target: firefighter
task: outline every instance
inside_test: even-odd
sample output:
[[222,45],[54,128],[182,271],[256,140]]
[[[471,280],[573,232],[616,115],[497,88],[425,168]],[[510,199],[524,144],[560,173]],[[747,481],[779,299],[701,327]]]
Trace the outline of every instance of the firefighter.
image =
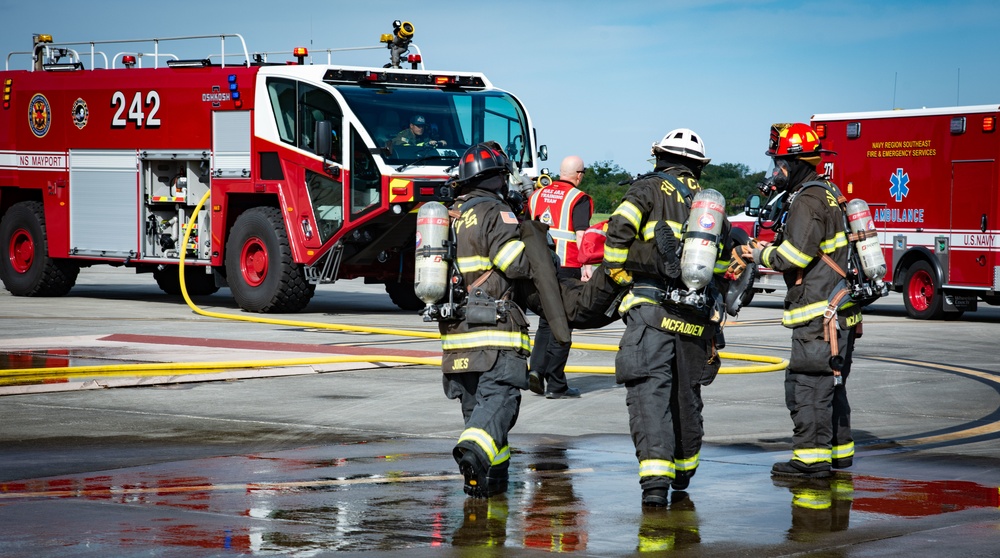
[[[558,180],[552,181],[545,187],[534,191],[528,203],[531,218],[549,225],[549,229],[559,261],[558,276],[579,279],[586,281],[590,278],[594,266],[580,264],[577,259],[578,244],[589,224],[593,211],[593,202],[590,196],[577,188],[585,173],[584,161],[574,154],[563,159]],[[544,317],[540,317],[530,360],[529,387],[532,392],[545,395],[549,399],[580,396],[580,390],[569,386],[564,371],[572,343],[558,343],[552,337],[548,322]]]
[[[671,131],[651,149],[656,161],[654,172],[636,178],[609,219],[603,267],[618,284],[631,286],[618,308],[626,323],[615,364],[617,382],[626,386],[630,428],[638,459],[643,506],[666,506],[668,489],[684,490],[697,469],[703,433],[701,386],[711,384],[719,370],[719,361],[714,342],[720,319],[717,293],[702,307],[672,301],[671,295],[682,293],[681,270],[674,267],[661,274],[632,272],[626,264],[628,250],[636,241],[654,237],[656,231],[668,227],[675,249],[689,215],[692,198],[700,189],[698,179],[708,160],[702,140],[692,130],[682,128]],[[721,277],[729,263],[732,243],[729,239],[729,224],[723,212],[719,247],[712,252],[708,267],[715,277]]]
[[457,274],[468,293],[462,320],[439,322],[443,353],[442,364],[444,391],[448,398],[460,400],[466,427],[452,453],[465,480],[464,491],[472,497],[484,498],[506,491],[510,454],[507,435],[516,422],[521,401],[521,390],[527,389],[527,359],[529,352],[528,322],[520,306],[511,299],[514,280],[529,277],[530,266],[519,232],[519,221],[504,198],[508,192],[509,160],[495,142],[476,144],[464,153],[459,164],[458,178],[453,184],[458,194],[452,209],[457,215],[452,225],[456,246]]
[[787,286],[782,324],[792,330],[792,347],[784,383],[786,404],[793,422],[793,454],[791,460],[774,464],[771,474],[816,478],[831,477],[831,470],[852,466],[854,450],[846,385],[850,372],[855,339],[860,333],[861,314],[859,306],[838,295],[842,277],[839,272],[847,268],[849,250],[843,212],[838,204],[841,195],[836,185],[818,176],[816,168],[824,151],[816,133],[807,123],[773,124],[767,153],[773,160],[773,172],[763,188],[773,200],[781,196],[790,199],[778,220],[785,223],[770,245],[748,245],[743,251],[758,264],[782,272]]

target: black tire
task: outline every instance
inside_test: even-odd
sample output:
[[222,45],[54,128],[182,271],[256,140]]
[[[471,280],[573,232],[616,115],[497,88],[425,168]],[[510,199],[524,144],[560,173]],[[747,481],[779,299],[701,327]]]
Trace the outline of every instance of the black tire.
[[413,283],[397,282],[389,282],[385,284],[385,289],[393,303],[402,310],[409,311],[416,311],[425,308],[426,304],[415,294]]
[[902,292],[904,304],[908,315],[915,319],[941,319],[944,314],[944,298],[937,275],[931,264],[925,261],[918,261],[907,269]]
[[[190,296],[203,296],[210,295],[218,291],[213,274],[206,273],[204,267],[186,266],[185,271],[185,286]],[[170,265],[153,271],[153,275],[160,289],[170,295],[181,295],[181,289],[178,266]]]
[[10,207],[0,222],[0,278],[7,290],[16,296],[62,296],[68,293],[75,284],[79,273],[79,265],[68,260],[51,258],[48,254],[44,210],[42,202],[29,201],[18,203]]
[[298,312],[307,306],[315,291],[315,287],[306,280],[304,268],[293,260],[287,233],[279,209],[271,207],[256,207],[248,210],[238,217],[231,230],[226,246],[225,262],[227,281],[237,303],[244,311],[264,313],[283,313]]

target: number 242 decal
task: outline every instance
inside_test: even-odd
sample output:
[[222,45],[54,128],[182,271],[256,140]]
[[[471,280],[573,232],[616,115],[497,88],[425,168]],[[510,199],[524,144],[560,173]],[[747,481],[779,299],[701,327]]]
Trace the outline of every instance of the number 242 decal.
[[[145,102],[143,102],[143,93],[136,91],[126,112],[126,95],[120,91],[114,91],[110,105],[116,109],[112,122],[112,128],[124,128],[129,121],[133,122],[136,128],[140,128],[144,126],[148,128],[155,128],[160,126],[160,120],[156,117],[160,107],[160,96],[154,89],[145,94]],[[150,109],[148,116],[144,113],[146,108]]]

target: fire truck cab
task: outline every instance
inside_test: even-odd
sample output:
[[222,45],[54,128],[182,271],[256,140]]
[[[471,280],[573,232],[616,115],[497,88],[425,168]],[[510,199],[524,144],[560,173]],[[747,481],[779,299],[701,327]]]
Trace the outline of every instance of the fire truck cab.
[[[383,284],[397,306],[414,311],[425,306],[412,292],[417,208],[427,200],[448,201],[452,193],[446,185],[466,147],[491,139],[503,146],[515,166],[514,175],[528,189],[546,150],[536,145],[533,125],[521,102],[479,73],[423,70],[421,56],[410,54],[413,24],[397,22],[393,34],[381,37],[392,54],[384,68],[306,63],[307,51],[295,49],[292,61],[268,62],[268,54],[250,54],[241,35],[223,35],[59,44],[37,34],[33,50],[10,54],[2,73],[3,99],[0,118],[0,281],[17,296],[57,296],[71,291],[80,268],[104,263],[151,273],[163,292],[180,293],[180,272],[190,295],[205,295],[227,285],[241,308],[254,312],[296,312],[306,307],[318,284],[357,278]],[[164,48],[206,49],[211,53],[185,57],[161,52]],[[17,60],[29,60],[26,69],[9,69]],[[204,209],[190,222],[202,200]]]
[[976,311],[978,300],[993,305],[1000,304],[1000,242],[998,181],[1000,177],[1000,136],[996,131],[1000,105],[973,106],[814,115],[811,124],[822,140],[824,148],[836,153],[824,155],[821,168],[841,189],[847,198],[861,198],[868,202],[889,270],[884,280],[896,291],[902,293],[908,316],[918,319],[956,318],[966,311]]

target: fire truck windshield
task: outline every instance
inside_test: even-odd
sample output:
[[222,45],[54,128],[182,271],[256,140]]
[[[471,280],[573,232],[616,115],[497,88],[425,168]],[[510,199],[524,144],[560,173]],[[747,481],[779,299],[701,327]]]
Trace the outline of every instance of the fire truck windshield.
[[532,151],[525,143],[528,133],[527,118],[518,101],[505,92],[355,86],[336,86],[379,148],[387,164],[395,166],[414,165],[429,165],[447,167],[457,164],[458,157],[471,145],[485,141],[495,141],[504,146],[510,158],[520,168],[531,164]]

